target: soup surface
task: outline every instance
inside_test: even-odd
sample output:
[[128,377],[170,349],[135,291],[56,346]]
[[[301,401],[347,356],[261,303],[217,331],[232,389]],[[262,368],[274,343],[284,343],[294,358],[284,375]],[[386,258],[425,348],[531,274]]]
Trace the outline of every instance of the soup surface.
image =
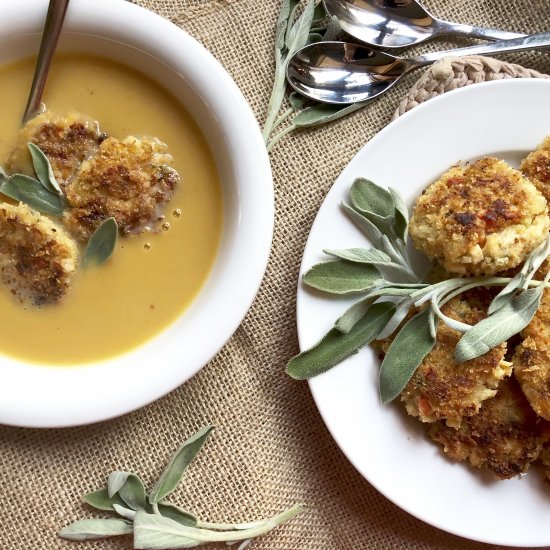
[[[0,352],[35,362],[62,365],[86,363],[114,356],[144,343],[177,318],[193,299],[206,279],[214,261],[221,235],[223,208],[221,188],[212,155],[200,130],[189,115],[170,94],[145,76],[129,68],[105,59],[82,54],[60,54],[55,59],[43,98],[49,111],[61,113],[78,111],[97,120],[102,130],[110,136],[121,139],[129,135],[156,137],[167,144],[181,181],[165,212],[165,230],[157,234],[150,233],[119,238],[115,252],[105,265],[79,270],[73,279],[72,288],[61,303],[37,308],[23,306],[12,297],[6,288],[0,287]],[[15,143],[34,68],[34,60],[28,59],[0,67],[0,163],[4,163]]]

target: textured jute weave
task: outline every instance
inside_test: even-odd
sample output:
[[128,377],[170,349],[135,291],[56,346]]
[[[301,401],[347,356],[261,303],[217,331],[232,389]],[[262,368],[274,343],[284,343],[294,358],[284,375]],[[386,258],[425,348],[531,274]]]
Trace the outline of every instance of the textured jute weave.
[[[534,53],[503,57],[510,64],[476,58],[448,61],[433,68],[413,87],[420,74],[412,75],[378,102],[333,125],[289,135],[271,153],[276,199],[275,233],[270,262],[256,301],[238,331],[217,357],[187,384],[150,406],[119,419],[83,428],[44,431],[0,427],[0,550],[87,548],[92,549],[131,549],[131,539],[76,544],[58,540],[56,532],[71,521],[91,515],[79,496],[104,484],[106,475],[115,468],[135,471],[152,481],[181,441],[208,422],[219,427],[198,460],[191,467],[172,500],[207,520],[250,520],[270,515],[298,502],[306,503],[308,511],[250,547],[268,550],[447,549],[480,549],[488,547],[448,535],[413,518],[383,498],[355,471],[335,445],[320,418],[306,384],[293,381],[283,373],[287,360],[298,351],[295,322],[295,294],[301,254],[314,217],[332,182],[357,151],[398,113],[449,89],[495,78],[540,76],[536,71],[550,74],[550,55]],[[264,121],[273,74],[273,40],[279,0],[135,0],[139,4],[172,20],[205,45],[230,73],[246,96],[260,124]],[[502,2],[495,0],[433,0],[425,2],[433,12],[446,19],[525,32],[541,32],[550,26],[550,0]],[[422,51],[467,44],[464,40],[426,44]]]

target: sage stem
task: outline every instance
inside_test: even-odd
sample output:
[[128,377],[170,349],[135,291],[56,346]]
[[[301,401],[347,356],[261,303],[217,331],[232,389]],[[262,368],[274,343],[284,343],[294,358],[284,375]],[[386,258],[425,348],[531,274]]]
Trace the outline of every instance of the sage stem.
[[276,128],[282,123],[291,115],[293,114],[294,110],[293,108],[289,108],[278,117],[275,121],[273,125],[272,130]]
[[267,151],[270,152],[275,144],[279,142],[284,136],[290,133],[295,130],[296,126],[291,125],[286,128],[273,137],[267,144]]
[[284,99],[284,93],[286,86],[285,74],[287,57],[282,57],[276,56],[275,78],[271,96],[269,101],[268,110],[268,115],[262,133],[265,142],[267,145],[276,118]]

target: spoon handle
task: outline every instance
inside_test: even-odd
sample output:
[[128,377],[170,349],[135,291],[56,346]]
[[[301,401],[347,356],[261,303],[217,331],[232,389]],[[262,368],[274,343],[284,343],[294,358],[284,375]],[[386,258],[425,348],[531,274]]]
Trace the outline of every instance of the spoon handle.
[[497,29],[479,27],[466,24],[453,23],[445,21],[442,21],[440,26],[442,34],[458,34],[467,36],[473,38],[483,39],[492,41],[503,40],[511,40],[517,38],[525,37],[525,34],[510,32]]
[[35,71],[30,93],[23,118],[23,124],[40,113],[42,109],[41,99],[52,59],[58,42],[66,11],[70,0],[50,0]]
[[514,39],[501,41],[488,44],[482,44],[474,46],[439,52],[430,53],[423,55],[412,57],[407,60],[416,67],[430,64],[443,58],[448,57],[458,57],[502,53],[533,49],[548,46],[550,46],[550,32],[545,32]]

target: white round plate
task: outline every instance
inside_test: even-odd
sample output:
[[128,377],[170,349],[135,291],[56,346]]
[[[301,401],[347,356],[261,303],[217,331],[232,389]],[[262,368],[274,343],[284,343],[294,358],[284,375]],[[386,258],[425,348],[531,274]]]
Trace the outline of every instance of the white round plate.
[[[123,0],[71,0],[58,49],[100,55],[138,70],[169,90],[194,118],[201,129],[212,151],[220,177],[224,199],[224,221],[222,238],[217,256],[208,278],[193,302],[173,323],[155,337],[127,353],[103,361],[66,368],[34,364],[0,355],[0,423],[30,427],[56,427],[80,425],[112,418],[151,403],[188,380],[212,358],[236,330],[252,303],[264,274],[271,244],[274,214],[274,197],[270,164],[258,124],[248,103],[231,77],[206,49],[180,28],[152,12]],[[0,0],[0,63],[5,63],[37,52],[49,0]]]
[[[522,547],[550,546],[550,490],[537,471],[508,481],[493,481],[492,477],[462,464],[454,464],[445,458],[438,447],[429,441],[420,422],[405,415],[399,405],[381,406],[377,391],[378,362],[374,352],[368,346],[333,369],[311,380],[310,387],[319,410],[334,439],[359,472],[379,491],[401,508],[427,523],[454,534],[482,542]],[[450,166],[459,161],[469,161],[488,154],[500,157],[516,165],[550,133],[550,81],[526,79],[491,82],[463,88],[428,101],[393,122],[362,148],[341,174],[327,196],[314,223],[304,252],[301,274],[314,264],[329,259],[320,252],[326,248],[366,247],[366,240],[339,208],[354,179],[362,175],[382,186],[392,186],[401,192],[410,207],[416,196]],[[300,282],[297,303],[297,320],[300,346],[303,351],[315,344],[353,300],[336,300],[308,291]]]

